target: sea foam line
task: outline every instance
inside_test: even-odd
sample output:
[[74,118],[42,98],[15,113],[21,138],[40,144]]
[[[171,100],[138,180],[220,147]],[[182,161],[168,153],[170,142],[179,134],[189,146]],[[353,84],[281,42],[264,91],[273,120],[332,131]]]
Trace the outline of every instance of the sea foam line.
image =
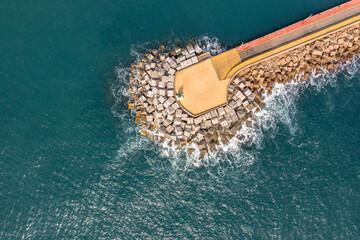
[[[254,114],[254,122],[256,127],[248,127],[244,125],[242,129],[226,145],[220,144],[216,146],[216,151],[199,160],[200,154],[200,150],[194,144],[189,147],[195,149],[193,154],[189,155],[186,149],[176,149],[168,145],[168,139],[161,143],[157,143],[157,147],[148,139],[144,138],[139,134],[140,128],[132,121],[133,117],[125,107],[126,101],[129,95],[126,90],[128,86],[128,79],[130,75],[130,68],[124,67],[122,63],[116,68],[117,80],[111,87],[110,91],[115,100],[112,110],[113,115],[121,120],[121,124],[126,133],[129,137],[119,150],[119,155],[126,154],[127,151],[136,152],[136,149],[150,149],[158,151],[159,155],[169,159],[174,169],[191,169],[203,166],[215,166],[222,162],[230,163],[230,165],[243,166],[251,165],[256,159],[256,152],[263,148],[263,141],[265,136],[275,137],[280,123],[284,124],[288,129],[290,134],[295,136],[298,130],[296,119],[297,109],[296,102],[306,89],[316,93],[320,92],[328,86],[336,87],[339,75],[344,75],[346,79],[352,79],[355,75],[359,73],[359,56],[354,56],[352,61],[348,61],[339,65],[339,69],[330,72],[325,69],[319,74],[314,70],[307,81],[299,81],[301,75],[297,75],[294,80],[286,84],[276,84],[273,89],[271,95],[265,94],[265,99],[266,107],[260,111]],[[202,36],[195,41],[200,45],[205,46],[206,51],[210,51],[215,49],[220,51],[223,49],[218,39]],[[133,46],[130,51],[130,55],[138,61],[143,57],[143,53],[154,47],[149,42],[143,45]]]

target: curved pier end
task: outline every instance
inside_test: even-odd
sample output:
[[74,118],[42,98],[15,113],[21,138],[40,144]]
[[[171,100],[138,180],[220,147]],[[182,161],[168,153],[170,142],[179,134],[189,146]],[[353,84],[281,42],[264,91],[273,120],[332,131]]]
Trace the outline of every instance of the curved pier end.
[[[272,90],[276,84],[286,84],[292,81],[306,81],[312,74],[339,69],[342,63],[353,60],[360,52],[360,0],[354,0],[316,15],[243,45],[212,57],[209,52],[202,52],[205,48],[198,45],[187,44],[186,49],[176,48],[170,52],[159,51],[155,48],[136,64],[132,64],[130,79],[130,86],[127,90],[131,95],[128,107],[136,110],[135,122],[142,125],[141,134],[150,137],[153,141],[162,143],[167,139],[167,144],[171,147],[180,148],[187,145],[190,156],[197,147],[200,151],[198,157],[203,157],[209,152],[215,151],[216,144],[228,144],[229,140],[235,137],[242,141],[245,137],[241,132],[242,127],[259,127],[256,114],[266,107],[266,97],[272,94]],[[179,93],[183,95],[176,100],[175,95]]]
[[210,58],[196,64],[176,72],[175,77],[175,94],[182,93],[183,99],[178,101],[184,110],[194,117],[202,114],[215,108],[227,104],[227,90],[229,81],[220,81]]
[[175,93],[181,92],[184,97],[179,103],[185,112],[194,117],[204,114],[216,108],[227,104],[227,87],[232,78],[242,69],[247,66],[260,62],[330,34],[354,23],[360,21],[360,0],[353,0],[308,18],[248,43],[232,49],[184,69],[176,73],[175,78]]

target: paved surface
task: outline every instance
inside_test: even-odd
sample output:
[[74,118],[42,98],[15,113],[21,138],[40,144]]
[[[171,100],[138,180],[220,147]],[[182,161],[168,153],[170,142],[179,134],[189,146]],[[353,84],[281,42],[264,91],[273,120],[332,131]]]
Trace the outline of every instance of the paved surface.
[[177,72],[175,76],[175,93],[182,91],[184,99],[179,101],[181,107],[191,115],[196,116],[209,111],[216,107],[227,103],[227,89],[230,79],[237,71],[246,66],[283,52],[324,35],[360,20],[360,0],[354,0],[326,11],[299,22],[241,46],[228,51]]
[[185,111],[194,116],[200,115],[203,112],[213,108],[227,103],[227,96],[226,94],[228,85],[228,81],[219,81],[219,80],[210,59],[207,59],[178,72],[176,72],[175,79],[175,92],[177,93],[181,92],[183,96],[183,99],[179,101],[180,104]]
[[[292,25],[256,40],[237,48],[241,59],[244,61],[246,59],[284,44],[297,39],[305,36],[313,32],[318,31],[332,25],[342,21],[346,19],[359,14],[360,12],[360,5],[354,6],[348,9],[342,9],[345,7],[341,6],[326,11],[322,13],[316,15],[308,19],[303,22],[301,21]],[[351,2],[349,2],[353,4],[357,2],[360,4],[360,0]],[[339,13],[335,14],[335,10],[342,10]]]

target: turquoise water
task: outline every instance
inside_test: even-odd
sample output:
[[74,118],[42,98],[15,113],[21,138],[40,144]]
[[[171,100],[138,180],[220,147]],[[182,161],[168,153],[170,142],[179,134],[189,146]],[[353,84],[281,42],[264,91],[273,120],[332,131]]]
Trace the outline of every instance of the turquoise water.
[[235,144],[221,150],[218,156],[199,164],[181,154],[174,156],[161,146],[157,146],[140,136],[130,113],[126,110],[125,79],[128,65],[149,46],[159,43],[184,43],[192,38],[197,40],[216,37],[221,44],[233,47],[343,2],[322,0],[282,1],[173,1],[37,1],[4,0],[0,7],[0,239],[131,239],[135,238],[280,239],[360,239],[360,233],[360,158],[360,88],[359,59],[336,75],[328,75],[314,79],[307,85],[291,85],[284,88],[279,87],[270,101],[262,119],[262,131],[250,132],[252,143],[249,147],[240,147]]

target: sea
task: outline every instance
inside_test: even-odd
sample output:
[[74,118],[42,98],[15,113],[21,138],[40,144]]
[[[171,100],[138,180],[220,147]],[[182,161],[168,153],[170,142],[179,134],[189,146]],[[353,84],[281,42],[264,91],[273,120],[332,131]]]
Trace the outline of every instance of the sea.
[[215,48],[222,46],[230,49],[310,16],[345,2],[338,0],[262,0],[244,1],[185,0],[179,1],[142,0],[62,1],[36,0],[1,0],[0,12],[0,239],[360,239],[360,58],[356,55],[351,62],[344,63],[337,72],[314,73],[306,83],[292,82],[286,85],[276,85],[272,95],[266,98],[267,107],[257,115],[258,128],[242,129],[245,138],[241,141],[233,139],[228,145],[219,145],[215,153],[201,160],[189,156],[185,150],[175,150],[142,137],[139,132],[141,126],[134,124],[134,113],[127,109],[128,96],[126,92],[130,65],[150,49],[164,44],[169,48],[193,41]]

